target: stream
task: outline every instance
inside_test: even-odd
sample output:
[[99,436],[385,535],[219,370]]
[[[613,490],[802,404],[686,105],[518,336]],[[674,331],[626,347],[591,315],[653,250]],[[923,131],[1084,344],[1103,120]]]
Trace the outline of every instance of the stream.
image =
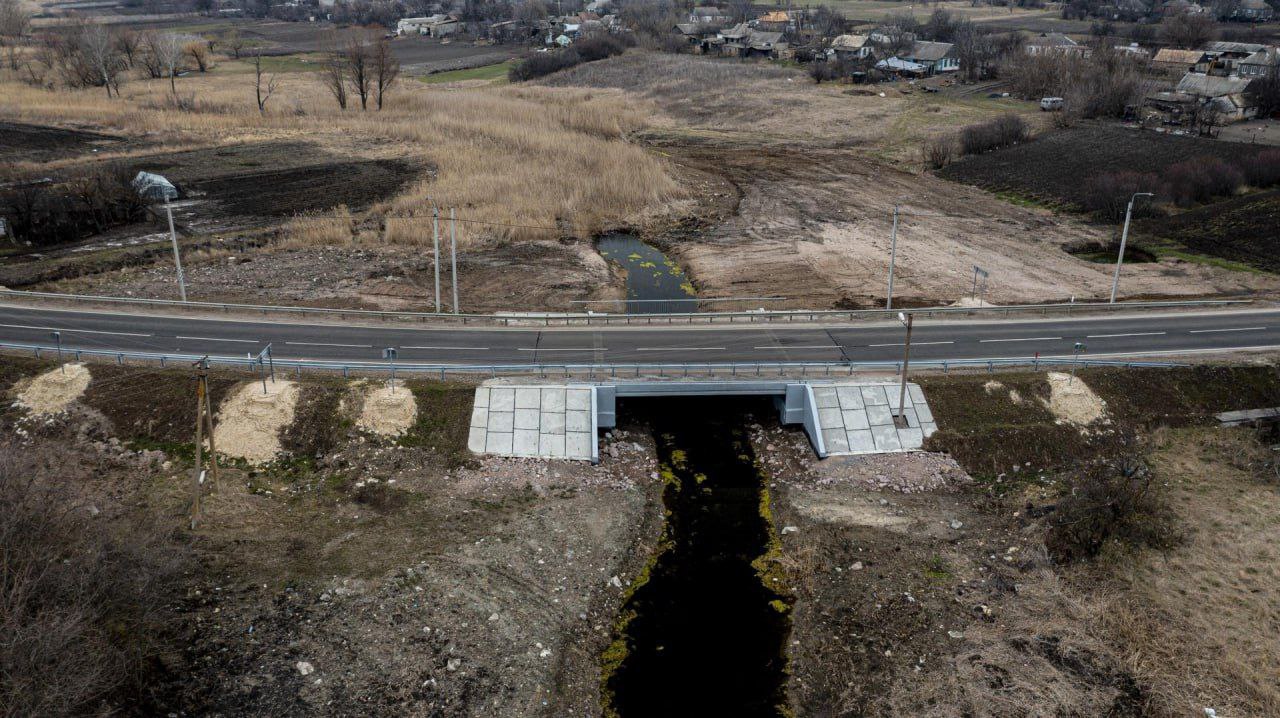
[[785,705],[785,643],[789,633],[790,604],[781,569],[765,556],[778,545],[771,525],[764,476],[756,464],[747,435],[748,412],[762,414],[770,409],[766,403],[750,400],[665,399],[627,400],[627,411],[645,417],[653,428],[666,487],[663,498],[668,518],[659,552],[623,608],[615,640],[605,657],[606,715],[625,717],[690,715],[780,718]]
[[627,299],[625,303],[625,313],[696,313],[698,304],[695,291],[680,265],[654,247],[627,233],[613,233],[602,236],[597,242],[597,249],[604,258],[620,265],[626,272]]

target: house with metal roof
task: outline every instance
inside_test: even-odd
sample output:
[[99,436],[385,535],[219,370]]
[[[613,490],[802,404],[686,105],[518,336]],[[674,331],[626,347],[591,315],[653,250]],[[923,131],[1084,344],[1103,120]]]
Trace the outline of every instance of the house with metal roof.
[[897,58],[907,62],[924,66],[926,76],[944,72],[953,72],[959,69],[959,59],[954,44],[950,43],[927,41],[916,41],[908,52],[900,54]]

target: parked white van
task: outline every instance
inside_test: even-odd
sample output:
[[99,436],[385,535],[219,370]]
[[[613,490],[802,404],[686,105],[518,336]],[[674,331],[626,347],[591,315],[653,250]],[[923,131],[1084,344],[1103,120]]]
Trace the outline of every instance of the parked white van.
[[1059,97],[1045,97],[1040,100],[1040,108],[1044,111],[1056,111],[1064,109],[1065,102],[1063,98]]

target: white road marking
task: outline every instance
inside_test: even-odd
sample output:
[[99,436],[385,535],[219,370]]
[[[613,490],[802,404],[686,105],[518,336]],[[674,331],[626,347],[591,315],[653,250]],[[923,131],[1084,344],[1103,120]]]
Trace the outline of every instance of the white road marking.
[[213,338],[211,337],[184,336],[179,335],[174,338],[181,339],[203,341],[235,342],[242,343],[250,343],[254,344],[259,343],[258,340],[250,339]]
[[754,346],[753,349],[760,350],[787,350],[794,349],[798,350],[829,349],[838,350],[842,347],[832,344],[825,345],[782,345]]
[[1060,337],[1042,337],[1020,338],[998,339],[985,339],[979,340],[979,343],[1017,342],[1030,341],[1040,341],[1059,340],[1063,338],[1059,336]]
[[1205,329],[1203,330],[1189,330],[1188,333],[1210,333],[1227,332],[1250,331],[1258,331],[1265,330],[1267,327],[1246,327],[1244,328]]
[[30,329],[52,331],[95,334],[141,337],[151,337],[151,334],[108,331],[66,328],[26,325],[0,324],[0,327]]
[[634,351],[723,351],[726,347],[639,347]]
[[487,347],[455,346],[411,346],[407,345],[399,348],[404,349],[441,350],[471,350],[486,351],[490,349]]
[[1125,337],[1148,336],[1164,335],[1168,332],[1160,331],[1162,332],[1149,332],[1127,333],[1110,334],[1088,335],[1085,338],[1110,338]]
[[[936,341],[922,342],[918,341],[912,343],[913,346],[920,345],[937,345],[954,344],[954,341]],[[895,343],[873,344],[866,346],[873,347],[905,346],[903,342]]]
[[585,348],[517,348],[518,351],[541,352],[561,351],[564,352],[583,352],[606,351],[605,347],[587,347]]
[[360,345],[350,344],[328,343],[303,342],[285,342],[286,345],[316,346],[335,347],[360,348],[372,348],[372,345]]

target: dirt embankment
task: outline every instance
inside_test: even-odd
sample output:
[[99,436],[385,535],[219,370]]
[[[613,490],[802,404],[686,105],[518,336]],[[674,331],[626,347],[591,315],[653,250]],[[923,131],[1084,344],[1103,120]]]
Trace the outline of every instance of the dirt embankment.
[[[341,407],[353,388],[337,380],[268,385],[267,406],[227,411],[261,396],[261,383],[243,383],[244,376],[214,371],[209,379],[219,417],[218,450],[256,448],[278,461],[258,466],[224,466],[219,490],[207,495],[198,528],[180,541],[199,546],[199,564],[164,601],[167,632],[144,698],[147,712],[199,715],[588,715],[598,710],[599,657],[607,643],[625,588],[648,559],[662,523],[654,450],[645,430],[628,426],[607,437],[601,465],[477,458],[465,451],[472,385],[412,381],[396,386],[397,395],[411,393],[416,412],[395,438],[382,438],[359,427],[357,406]],[[190,372],[105,366],[72,411],[13,433],[25,454],[56,453],[62,465],[93,467],[92,480],[75,484],[92,506],[95,496],[130,497],[121,521],[154,522],[164,530],[184,531],[190,496],[194,396]],[[18,377],[48,371],[47,365],[14,362],[14,372],[0,372],[9,398]],[[0,412],[6,435],[22,412]]]

